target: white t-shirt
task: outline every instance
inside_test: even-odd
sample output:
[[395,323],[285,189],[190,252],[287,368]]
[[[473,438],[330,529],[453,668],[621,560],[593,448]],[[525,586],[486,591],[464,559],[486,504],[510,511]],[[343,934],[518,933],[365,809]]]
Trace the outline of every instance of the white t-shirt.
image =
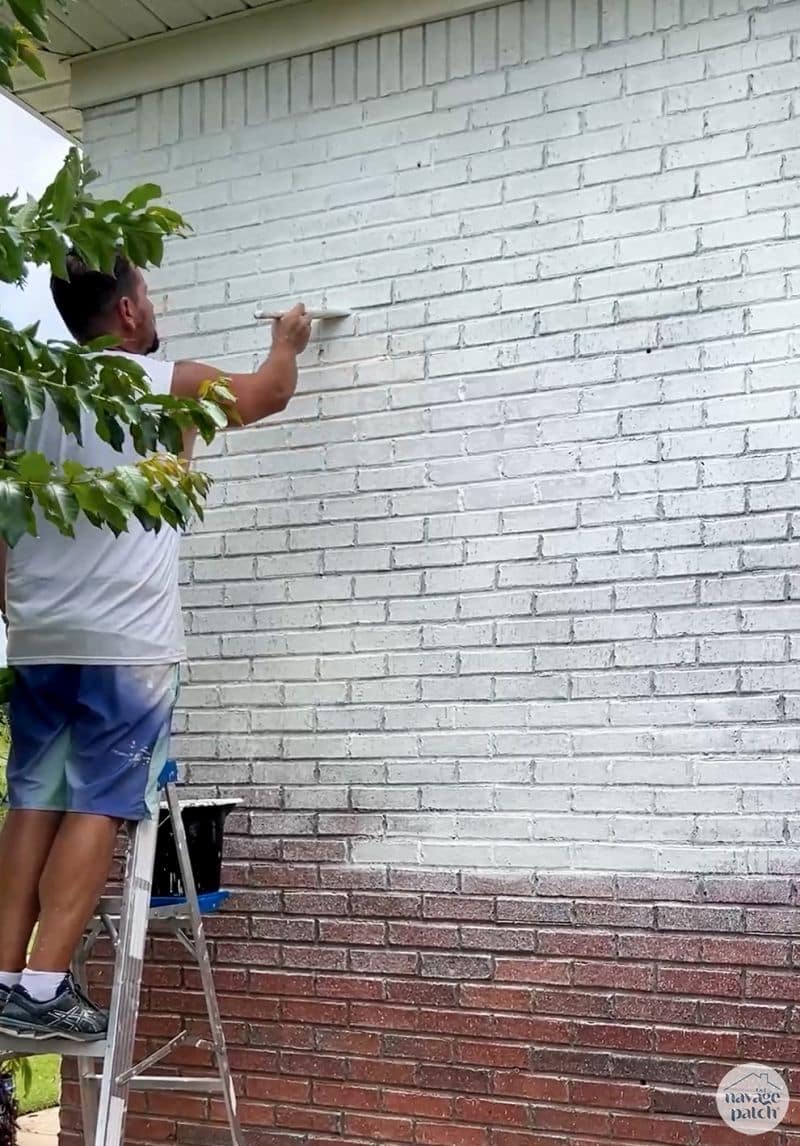
[[[6,583],[9,664],[174,664],[185,658],[185,648],[178,582],[179,532],[165,524],[158,533],[146,531],[134,517],[129,521],[128,531],[115,538],[108,528],[96,529],[82,514],[75,524],[75,539],[64,536],[38,514],[39,537],[24,536],[8,553]],[[13,445],[41,453],[55,464],[72,458],[85,466],[107,469],[141,460],[128,436],[120,453],[96,436],[93,416],[81,410],[83,445],[62,429],[49,399],[43,416],[31,423],[24,438]],[[145,368],[153,393],[166,394],[171,388],[173,365],[132,354],[125,355]]]

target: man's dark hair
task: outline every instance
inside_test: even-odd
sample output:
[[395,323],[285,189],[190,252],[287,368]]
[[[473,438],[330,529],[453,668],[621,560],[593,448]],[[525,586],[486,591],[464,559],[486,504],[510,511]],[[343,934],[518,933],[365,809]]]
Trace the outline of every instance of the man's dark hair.
[[68,280],[52,276],[51,281],[51,292],[56,306],[66,326],[79,343],[85,343],[106,333],[105,322],[121,298],[132,294],[135,289],[134,267],[122,254],[116,257],[113,275],[90,269],[77,253],[72,250],[66,258]]

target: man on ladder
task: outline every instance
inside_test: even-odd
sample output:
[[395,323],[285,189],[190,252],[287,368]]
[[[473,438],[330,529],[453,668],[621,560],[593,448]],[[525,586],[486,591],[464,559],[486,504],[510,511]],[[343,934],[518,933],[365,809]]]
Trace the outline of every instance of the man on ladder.
[[[10,810],[0,836],[0,1031],[14,1036],[94,1042],[105,1037],[109,1016],[88,999],[70,974],[71,961],[107,880],[120,823],[151,820],[158,808],[158,779],[167,758],[170,725],[184,650],[178,586],[178,535],[172,528],[148,533],[134,520],[119,538],[80,519],[71,540],[41,519],[38,538],[25,537],[5,555],[8,662],[17,672],[10,703],[11,749],[7,775]],[[285,408],[297,385],[297,357],[308,344],[311,320],[301,303],[274,323],[271,353],[255,373],[226,375],[217,368],[190,362],[167,363],[150,358],[159,345],[152,305],[142,273],[120,256],[111,275],[89,270],[76,255],[68,259],[69,280],[52,280],[53,295],[61,316],[78,342],[85,343],[104,335],[115,336],[119,352],[143,365],[154,393],[194,398],[206,379],[226,376],[235,396],[238,421],[247,426]],[[130,439],[119,453],[101,440],[84,410],[81,445],[64,431],[50,406],[15,446],[39,452],[55,463],[70,459],[105,470],[138,460]]]

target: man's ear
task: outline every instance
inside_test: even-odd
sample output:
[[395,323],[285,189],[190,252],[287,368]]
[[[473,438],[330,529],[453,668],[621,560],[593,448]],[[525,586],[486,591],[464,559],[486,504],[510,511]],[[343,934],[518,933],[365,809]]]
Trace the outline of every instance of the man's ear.
[[127,296],[123,296],[119,301],[117,305],[117,311],[119,318],[124,330],[131,331],[136,328],[136,324],[135,307],[132,299]]

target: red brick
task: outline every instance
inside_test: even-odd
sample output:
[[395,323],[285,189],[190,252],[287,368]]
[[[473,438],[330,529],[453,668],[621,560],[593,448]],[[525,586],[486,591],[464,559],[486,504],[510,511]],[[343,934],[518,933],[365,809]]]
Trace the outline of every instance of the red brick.
[[314,979],[312,975],[290,974],[277,971],[264,972],[260,971],[250,971],[250,987],[254,994],[273,995],[291,995],[306,997],[313,992]]
[[539,1043],[567,1043],[572,1041],[572,1028],[570,1022],[559,1018],[542,1016],[525,1017],[510,1014],[498,1019],[497,1032],[500,1037],[510,1039],[530,1040]]
[[282,964],[289,968],[312,968],[320,970],[338,970],[343,971],[348,968],[348,953],[346,949],[303,946],[283,946],[282,951]]
[[324,943],[366,945],[383,945],[386,940],[386,923],[377,921],[335,920],[324,919],[319,921],[319,933],[320,941]]
[[311,1083],[306,1079],[289,1078],[282,1076],[249,1075],[244,1080],[244,1093],[251,1098],[272,1100],[278,1102],[302,1103],[308,1101],[311,1093]]
[[385,870],[381,868],[357,868],[349,865],[344,867],[320,867],[319,872],[319,886],[335,888],[367,890],[383,889],[387,887],[387,876]]
[[748,1031],[774,1031],[785,1030],[790,1007],[765,1004],[734,1003],[727,1001],[700,1000],[698,1004],[698,1021],[705,1026],[717,1026],[742,1029]]
[[694,963],[702,960],[702,940],[700,936],[688,935],[668,935],[645,933],[647,934],[621,934],[618,938],[618,950],[620,958],[632,958],[638,960],[653,959],[683,963]]
[[682,1119],[649,1118],[644,1116],[624,1115],[612,1115],[612,1133],[615,1138],[624,1139],[631,1139],[645,1143],[667,1143],[688,1146],[693,1142],[694,1130],[693,1123]]
[[531,895],[534,891],[534,876],[521,873],[512,876],[492,873],[464,871],[461,876],[461,891],[467,895]]
[[485,1146],[488,1142],[488,1131],[484,1128],[434,1122],[417,1122],[415,1129],[415,1141],[432,1146]]
[[363,951],[351,950],[349,955],[350,971],[392,975],[400,975],[404,974],[413,975],[418,971],[419,957],[416,952]]
[[[492,1132],[492,1146],[595,1146],[594,1143],[587,1144],[565,1136],[544,1133],[538,1130],[529,1131],[499,1129]],[[599,1146],[604,1146],[600,1142]]]
[[696,1056],[712,1055],[721,1058],[733,1058],[738,1055],[738,1032],[706,1030],[684,1030],[677,1028],[655,1028],[655,1049],[657,1053],[678,1054]]
[[659,990],[695,996],[706,995],[736,997],[742,995],[742,972],[734,970],[723,970],[691,967],[667,967],[659,966],[657,982]]
[[551,959],[529,958],[497,958],[495,966],[495,979],[501,981],[560,984],[570,983],[571,966],[570,962]]
[[327,1107],[332,1107],[338,1110],[352,1109],[359,1110],[378,1110],[381,1102],[381,1093],[379,1089],[342,1083],[318,1082],[314,1081],[313,1086],[313,1101],[316,1106]]
[[424,1087],[440,1091],[459,1091],[467,1093],[486,1094],[489,1090],[490,1075],[488,1071],[473,1069],[465,1067],[441,1066],[421,1064],[418,1069],[418,1076],[420,1084]]
[[718,1117],[718,1112],[713,1094],[703,1092],[694,1084],[690,1089],[653,1088],[653,1112],[672,1114],[679,1114],[706,1117]]
[[281,1018],[285,1021],[296,1023],[306,1023],[322,1025],[347,1025],[349,1018],[349,1008],[347,1003],[343,1002],[324,1001],[316,999],[305,1000],[291,999],[286,999],[281,1002]]
[[800,930],[800,909],[788,907],[752,907],[745,909],[745,922],[748,932],[767,934],[782,934],[796,936]]
[[238,1105],[240,1121],[249,1127],[255,1127],[274,1126],[275,1122],[274,1105],[243,1100]]
[[748,1061],[759,1061],[795,1064],[800,1060],[800,1037],[784,1035],[753,1034],[743,1030],[740,1034],[741,1055],[745,1055]]
[[421,1091],[410,1090],[399,1091],[384,1089],[383,1094],[383,1106],[386,1111],[398,1114],[407,1114],[417,1118],[431,1118],[448,1119],[452,1117],[453,1105],[453,1096],[443,1094],[439,1095]]
[[698,1021],[698,1002],[694,999],[671,998],[654,994],[640,995],[619,993],[613,997],[613,1011],[616,1018],[632,1021],[659,1021],[676,1024],[694,1024]]
[[614,898],[616,894],[616,879],[615,875],[598,873],[582,874],[567,872],[544,872],[536,874],[535,887],[537,896],[553,896],[571,898]]
[[256,1026],[252,1027],[249,1041],[257,1046],[260,1042],[263,1046],[293,1049],[312,1049],[314,1045],[314,1034],[310,1027],[302,1025],[286,1023],[273,1023],[265,1024],[261,1023]]
[[653,1045],[653,1031],[646,1027],[639,1027],[627,1024],[591,1023],[578,1021],[573,1026],[574,1040],[578,1045],[591,1047],[595,1046],[643,1052],[651,1050]]
[[413,1030],[417,1028],[419,1017],[418,1011],[405,1007],[381,1005],[375,1005],[367,1003],[354,1002],[351,1006],[351,1025],[394,1030]]
[[214,965],[235,964],[247,967],[251,966],[268,967],[277,965],[280,958],[280,948],[275,944],[249,942],[217,941],[214,946]]
[[451,1007],[458,1003],[459,989],[458,985],[437,982],[400,979],[385,981],[387,1000],[392,1002]]
[[633,1079],[642,1083],[659,1083],[673,1085],[694,1085],[694,1061],[689,1059],[616,1053],[610,1053],[608,1067],[611,1078]]
[[193,1120],[206,1121],[209,1115],[208,1098],[182,1093],[154,1092],[144,1095],[149,1113],[164,1116],[179,1117],[185,1120]]
[[299,862],[345,862],[347,858],[347,845],[345,841],[314,839],[297,839],[283,841],[282,846],[283,858],[290,863]]
[[458,946],[458,928],[453,924],[438,924],[423,922],[417,923],[395,922],[389,923],[389,943],[401,946],[426,948],[427,947],[451,949]]
[[463,1006],[495,1011],[509,1011],[530,1012],[532,1004],[533,996],[531,989],[490,985],[463,984],[459,991],[459,997]]
[[456,979],[486,979],[492,976],[492,966],[491,959],[487,956],[452,954],[443,955],[423,953],[421,959],[423,977],[429,978]]
[[789,966],[791,958],[791,948],[788,940],[762,939],[744,936],[740,937],[705,937],[702,942],[702,952],[703,960],[710,963],[719,964],[776,966]]
[[263,1047],[248,1048],[234,1047],[229,1047],[229,1056],[232,1070],[237,1074],[245,1074],[249,1072],[264,1071],[272,1072],[278,1070],[279,1064],[279,1057],[277,1052],[265,1052]]
[[499,897],[497,901],[496,915],[498,922],[518,922],[548,924],[560,923],[569,924],[573,922],[573,903],[568,900],[561,900],[513,897]]
[[423,896],[423,917],[453,920],[489,920],[493,918],[495,901],[489,897],[446,895],[436,895],[431,894]]
[[378,1055],[381,1051],[381,1036],[376,1032],[369,1032],[352,1029],[326,1029],[316,1031],[316,1048],[321,1051],[360,1055]]
[[349,1076],[351,1080],[364,1082],[381,1083],[397,1086],[409,1086],[414,1084],[416,1080],[416,1065],[409,1061],[388,1061],[381,1059],[351,1059],[349,1067]]
[[290,914],[308,916],[329,915],[340,917],[348,912],[348,896],[346,892],[323,891],[316,891],[312,892],[302,891],[293,892],[287,891],[283,896],[285,909]]
[[[219,1002],[223,1019],[231,1017],[249,1018],[258,1021],[270,1021],[278,1019],[280,1015],[280,1005],[279,1000],[256,996],[252,997],[244,995],[240,996],[220,995]],[[198,1013],[202,1013],[201,1007]]]
[[578,926],[599,927],[621,929],[652,929],[655,925],[655,908],[652,904],[580,901],[575,903],[573,911],[574,921]]
[[524,1069],[530,1064],[530,1053],[527,1047],[514,1044],[497,1042],[493,1039],[489,1041],[462,1041],[457,1044],[455,1054],[456,1061],[467,1064]]
[[423,1031],[482,1037],[493,1035],[498,1027],[504,1022],[502,1017],[473,1011],[437,1009],[437,1010],[424,1009],[418,1012],[418,1028]]
[[383,1115],[371,1114],[367,1115],[347,1114],[344,1121],[345,1132],[372,1141],[384,1141],[393,1143],[404,1142],[411,1142],[413,1138],[413,1125],[411,1120]]
[[569,1093],[572,1100],[576,1105],[607,1107],[612,1110],[627,1109],[645,1110],[650,1107],[651,1097],[649,1088],[641,1085],[608,1081],[595,1081],[579,1079],[572,1079],[569,1085]]
[[454,871],[447,871],[416,868],[408,869],[391,869],[389,875],[389,883],[392,889],[408,891],[420,891],[450,893],[450,897],[454,898],[458,888],[458,873]]
[[270,862],[265,864],[254,863],[249,865],[247,873],[247,886],[252,887],[273,887],[280,888],[315,887],[318,883],[318,875],[316,867],[312,865],[299,865]]
[[591,1133],[607,1138],[610,1134],[610,1118],[608,1114],[599,1110],[579,1111],[567,1105],[559,1107],[538,1105],[531,1108],[532,1119],[537,1127],[545,1130],[569,1132],[571,1142],[576,1134]]
[[568,955],[607,957],[612,957],[616,950],[616,935],[601,931],[553,930],[542,929],[538,934],[539,938],[537,949],[539,954]]
[[291,1051],[282,1051],[279,1057],[281,1072],[304,1077],[339,1079],[345,1078],[347,1074],[347,1063],[340,1057],[310,1054]]
[[676,900],[689,901],[699,901],[703,899],[703,885],[697,876],[687,875],[641,875],[630,873],[621,873],[616,876],[617,893],[620,899],[633,899],[659,902]]
[[731,902],[737,904],[747,903],[790,904],[793,893],[793,884],[791,879],[774,877],[749,876],[704,876],[703,882],[708,899],[712,902]]
[[383,1053],[390,1058],[409,1058],[417,1061],[452,1062],[454,1055],[454,1045],[450,1040],[425,1037],[393,1034],[383,1036]]
[[131,1115],[127,1120],[126,1130],[129,1137],[138,1138],[147,1142],[156,1142],[174,1140],[176,1125],[175,1120],[169,1120]]
[[552,1102],[567,1102],[569,1098],[569,1088],[567,1079],[517,1071],[510,1072],[496,1071],[493,1077],[493,1088],[495,1093],[510,1096]]
[[315,920],[307,919],[264,917],[254,917],[251,923],[252,933],[255,938],[295,942],[305,942],[314,941],[316,937],[317,925]]
[[351,902],[353,914],[384,919],[420,917],[421,913],[421,896],[417,894],[396,893],[376,893],[356,891],[352,893]]
[[748,970],[745,977],[745,995],[750,998],[763,998],[790,1001],[800,1001],[800,976],[795,972],[790,972],[785,974],[753,971]]
[[325,1111],[305,1106],[298,1107],[292,1106],[278,1106],[275,1110],[276,1125],[299,1130],[313,1130],[331,1133],[339,1133],[341,1117],[338,1113]]
[[536,988],[533,992],[533,1009],[538,1013],[608,1018],[612,1016],[613,998],[610,994],[599,992],[583,992],[563,989],[545,990]]
[[714,906],[705,904],[658,904],[657,909],[657,927],[661,930],[684,930],[704,932],[716,931],[727,932],[737,932],[743,929],[744,920],[743,911],[737,907]]
[[329,975],[319,974],[316,979],[316,992],[318,996],[341,998],[352,1000],[363,999],[383,999],[385,992],[385,985],[382,980],[348,975]]
[[485,951],[521,951],[527,953],[536,950],[538,933],[535,929],[507,925],[501,926],[464,925],[460,927],[461,944],[465,949]]
[[617,988],[632,991],[649,991],[653,989],[655,978],[655,970],[652,964],[627,962],[606,962],[598,960],[583,961],[577,959],[573,965],[573,981],[576,986],[587,986]]
[[485,1123],[491,1126],[526,1126],[528,1122],[528,1104],[502,1101],[492,1098],[458,1097],[455,1101],[455,1115],[457,1119],[472,1123]]

